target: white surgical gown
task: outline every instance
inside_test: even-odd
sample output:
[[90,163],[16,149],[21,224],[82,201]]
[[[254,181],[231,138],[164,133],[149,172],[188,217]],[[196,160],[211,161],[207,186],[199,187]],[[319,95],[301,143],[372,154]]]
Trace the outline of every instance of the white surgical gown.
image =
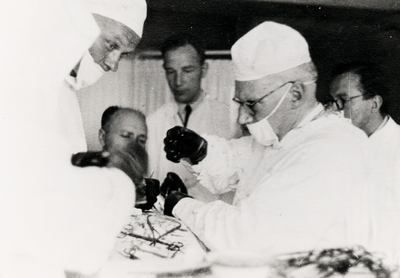
[[99,30],[93,16],[73,0],[33,0],[29,1],[5,1],[0,4],[0,27],[3,39],[12,43],[6,44],[0,54],[2,62],[0,85],[0,127],[2,134],[0,141],[0,278],[23,277],[57,278],[64,277],[65,270],[87,273],[97,272],[107,259],[113,247],[116,236],[128,218],[135,199],[134,185],[126,175],[118,169],[98,168],[94,167],[80,168],[71,165],[71,150],[70,145],[60,128],[59,89],[66,76],[99,34]]
[[[237,191],[233,206],[219,201],[206,204],[190,198],[184,198],[174,207],[173,214],[184,222],[211,250],[232,249],[263,251],[272,254],[309,250],[321,247],[344,246],[350,242],[355,243],[353,237],[359,238],[358,229],[366,233],[364,220],[354,215],[362,208],[354,199],[361,198],[366,171],[363,147],[367,139],[365,134],[337,115],[327,114],[313,120],[309,118],[301,126],[290,131],[281,141],[281,147],[277,149],[261,146],[250,137],[246,137],[229,141],[211,136],[204,136],[209,144],[207,157],[193,168],[199,175],[200,181],[215,194],[228,186],[234,187],[237,182]],[[309,114],[317,114],[324,108],[320,105]]]
[[58,104],[59,114],[58,128],[60,132],[65,139],[69,143],[71,154],[74,153],[83,152],[87,151],[87,146],[85,133],[79,104],[75,89],[65,80],[57,93],[59,94]]
[[386,124],[370,136],[368,140],[368,147],[367,151],[370,170],[370,174],[375,190],[372,192],[371,197],[375,203],[376,212],[373,218],[374,233],[372,246],[371,248],[375,251],[384,253],[389,264],[396,264],[400,265],[400,173],[400,126],[396,124],[390,117]]

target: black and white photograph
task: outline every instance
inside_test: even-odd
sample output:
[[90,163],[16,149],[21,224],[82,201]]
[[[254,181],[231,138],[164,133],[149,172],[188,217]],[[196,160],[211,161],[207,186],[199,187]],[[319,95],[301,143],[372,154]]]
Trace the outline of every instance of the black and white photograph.
[[3,0],[0,4],[0,32],[3,42],[0,48],[0,141],[2,160],[0,179],[0,278],[379,278],[400,278],[400,0]]

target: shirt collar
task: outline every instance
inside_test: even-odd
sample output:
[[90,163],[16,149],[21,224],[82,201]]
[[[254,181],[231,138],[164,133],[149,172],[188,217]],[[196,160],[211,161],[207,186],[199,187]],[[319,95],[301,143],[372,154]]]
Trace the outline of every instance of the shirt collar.
[[192,109],[192,111],[196,110],[200,105],[206,97],[207,99],[208,97],[208,95],[202,90],[201,90],[199,98],[195,101],[191,103],[177,103],[178,107],[178,111],[180,114],[184,114],[185,112],[185,107],[188,105],[190,105]]
[[379,127],[374,131],[374,133],[379,130],[383,128],[389,120],[389,116],[387,115],[386,115],[383,120]]
[[324,106],[320,103],[300,122],[300,123],[297,127],[297,128],[301,128],[302,127],[316,118],[325,110]]

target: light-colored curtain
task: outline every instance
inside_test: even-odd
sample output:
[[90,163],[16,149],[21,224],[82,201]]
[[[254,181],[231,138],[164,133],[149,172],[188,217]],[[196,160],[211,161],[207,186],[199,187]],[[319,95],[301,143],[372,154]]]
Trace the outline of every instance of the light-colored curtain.
[[[98,139],[98,131],[100,127],[101,115],[106,108],[112,105],[116,105],[135,108],[148,115],[168,101],[172,100],[172,95],[169,90],[162,65],[162,58],[142,58],[136,57],[132,59],[125,59],[121,60],[118,71],[114,73],[107,73],[99,82],[92,86],[84,89],[78,92],[78,98],[80,103],[87,141],[89,150],[100,150],[100,145]],[[212,98],[231,106],[232,123],[236,121],[237,106],[231,101],[234,91],[234,79],[231,61],[227,59],[206,59],[209,66],[208,73],[202,82],[202,87],[207,94]]]

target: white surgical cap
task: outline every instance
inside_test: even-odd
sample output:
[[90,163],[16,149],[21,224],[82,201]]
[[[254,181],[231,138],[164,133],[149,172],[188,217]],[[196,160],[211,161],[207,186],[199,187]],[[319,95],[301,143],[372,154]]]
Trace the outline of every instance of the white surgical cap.
[[140,37],[142,37],[144,21],[145,21],[147,13],[147,5],[145,0],[81,0],[91,13],[98,14],[107,17],[124,24],[131,29]]
[[311,61],[307,42],[297,31],[285,25],[272,22],[264,22],[250,31],[238,40],[232,47],[231,52],[234,65],[235,79],[238,81],[245,81],[256,80],[269,75],[279,73],[296,67],[300,65]]

